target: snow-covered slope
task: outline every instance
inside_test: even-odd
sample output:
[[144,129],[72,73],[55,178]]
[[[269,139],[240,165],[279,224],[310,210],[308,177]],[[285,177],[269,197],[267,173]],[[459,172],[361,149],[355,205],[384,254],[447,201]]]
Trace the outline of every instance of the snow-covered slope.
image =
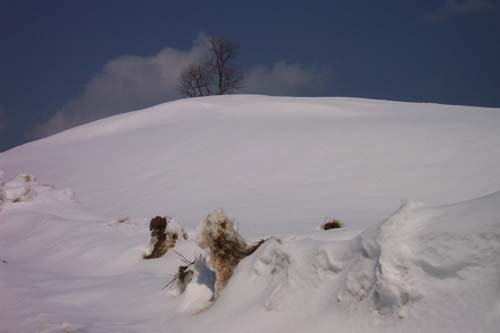
[[0,155],[0,167],[9,179],[21,172],[33,173],[45,182],[55,186],[72,188],[85,208],[102,215],[143,217],[161,213],[173,215],[192,228],[214,207],[221,207],[238,218],[243,231],[281,232],[285,222],[287,231],[306,231],[319,224],[325,216],[334,216],[346,221],[349,226],[360,227],[384,218],[401,204],[401,200],[416,199],[432,204],[447,204],[480,196],[500,189],[500,109],[495,109],[406,103],[344,98],[289,98],[254,96],[228,96],[185,100],[159,105],[149,109],[117,116],[81,126],[52,137],[16,148]]
[[[178,101],[94,122],[0,154],[0,169],[7,184],[0,186],[0,300],[0,332],[194,332],[316,331],[495,332],[500,325],[500,174],[500,109],[494,109],[339,98],[283,98],[259,96],[222,96]],[[142,260],[149,243],[148,219],[156,215],[171,215],[189,231],[191,239],[177,243],[177,250],[191,258],[202,251],[194,242],[197,224],[218,206],[238,219],[239,230],[250,239],[273,235],[281,239],[268,241],[238,266],[235,274],[211,308],[193,316],[185,306],[197,301],[186,294],[176,297],[161,289],[181,262],[172,252],[157,260]],[[325,232],[317,229],[327,215],[344,221],[346,228]],[[21,172],[34,173],[38,179],[25,175],[7,183]]]

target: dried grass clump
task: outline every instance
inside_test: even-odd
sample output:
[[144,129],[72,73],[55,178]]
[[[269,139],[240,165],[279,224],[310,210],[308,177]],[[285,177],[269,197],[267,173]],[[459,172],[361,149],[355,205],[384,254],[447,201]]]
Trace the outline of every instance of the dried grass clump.
[[343,227],[344,225],[342,222],[336,219],[332,218],[325,218],[325,220],[321,227],[321,229],[326,230],[334,229]]
[[151,253],[143,256],[144,259],[149,259],[158,258],[162,256],[170,249],[174,247],[178,239],[182,238],[187,239],[187,233],[175,223],[171,217],[165,217],[155,216],[150,222],[149,228],[151,232],[151,239],[150,243],[152,247]]
[[36,181],[36,177],[32,175],[24,174],[22,174],[21,177],[24,181],[24,182],[29,183],[27,182],[32,182]]
[[16,203],[26,201],[30,201],[33,197],[35,193],[32,187],[39,184],[33,184],[36,182],[36,178],[32,175],[22,174],[19,175],[14,179],[5,184],[3,181],[3,173],[0,172],[0,207],[4,204],[11,203]]
[[249,245],[242,237],[235,228],[233,221],[225,215],[222,209],[218,209],[213,215],[208,215],[203,223],[198,236],[198,244],[202,249],[206,249],[210,257],[210,263],[216,274],[216,292],[222,290],[227,284],[232,275],[235,268],[242,259],[252,254],[264,241],[263,239],[254,245]]

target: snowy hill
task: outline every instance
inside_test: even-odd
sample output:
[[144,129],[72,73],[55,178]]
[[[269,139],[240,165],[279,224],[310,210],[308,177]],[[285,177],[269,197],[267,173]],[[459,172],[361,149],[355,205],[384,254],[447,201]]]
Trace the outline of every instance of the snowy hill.
[[[283,332],[325,331],[495,332],[500,323],[500,171],[500,109],[395,102],[345,98],[292,98],[257,96],[227,96],[182,100],[93,122],[0,154],[0,170],[4,171],[0,215],[0,271],[0,322],[7,332],[60,332],[67,331],[112,332],[156,332],[229,331],[238,332],[270,331]],[[191,239],[179,243],[176,249],[191,258],[202,251],[195,244],[196,228],[206,215],[220,206],[237,219],[240,232],[250,240],[277,235],[282,241],[269,241],[241,263],[229,284],[210,308],[195,316],[183,311],[187,295],[174,296],[161,289],[180,263],[172,252],[157,260],[141,259],[149,241],[148,219],[157,215],[171,215],[190,232]],[[318,227],[326,216],[338,218],[347,225],[340,230],[320,231]],[[36,174],[38,181],[22,176],[9,183],[20,173]]]

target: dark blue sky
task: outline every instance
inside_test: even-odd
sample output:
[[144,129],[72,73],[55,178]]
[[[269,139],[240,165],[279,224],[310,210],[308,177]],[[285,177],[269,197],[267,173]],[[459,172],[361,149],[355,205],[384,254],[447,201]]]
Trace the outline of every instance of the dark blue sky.
[[[495,0],[465,0],[319,1],[230,1],[0,1],[0,151],[31,140],[36,126],[44,124],[60,110],[79,98],[88,82],[102,71],[105,64],[123,55],[152,57],[165,47],[188,51],[201,31],[209,35],[223,35],[241,45],[240,64],[243,69],[283,62],[315,69],[315,75],[326,69],[331,70],[331,78],[324,81],[318,89],[289,90],[292,95],[350,96],[408,101],[500,107],[500,3]],[[162,101],[161,97],[144,97],[138,105],[142,107]],[[93,97],[92,102],[79,103],[79,107],[100,102]],[[164,101],[172,98],[165,94]]]

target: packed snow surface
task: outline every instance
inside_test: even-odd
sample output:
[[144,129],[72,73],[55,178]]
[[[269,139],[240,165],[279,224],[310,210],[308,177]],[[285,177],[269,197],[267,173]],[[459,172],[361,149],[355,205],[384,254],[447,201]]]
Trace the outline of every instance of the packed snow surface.
[[[225,96],[182,100],[90,123],[0,154],[0,332],[466,332],[497,332],[500,325],[500,159],[500,109],[395,102],[345,98],[283,98],[259,96]],[[165,286],[182,262],[171,250],[162,258],[150,260],[141,259],[149,250],[148,220],[157,215],[170,215],[189,233],[190,239],[176,243],[176,250],[191,259],[205,252],[195,244],[197,229],[205,216],[220,207],[237,220],[238,229],[247,240],[269,239],[255,253],[241,261],[226,288],[214,299],[210,268],[198,263],[195,276],[181,295]],[[323,231],[318,228],[327,216],[344,222],[344,228]]]

